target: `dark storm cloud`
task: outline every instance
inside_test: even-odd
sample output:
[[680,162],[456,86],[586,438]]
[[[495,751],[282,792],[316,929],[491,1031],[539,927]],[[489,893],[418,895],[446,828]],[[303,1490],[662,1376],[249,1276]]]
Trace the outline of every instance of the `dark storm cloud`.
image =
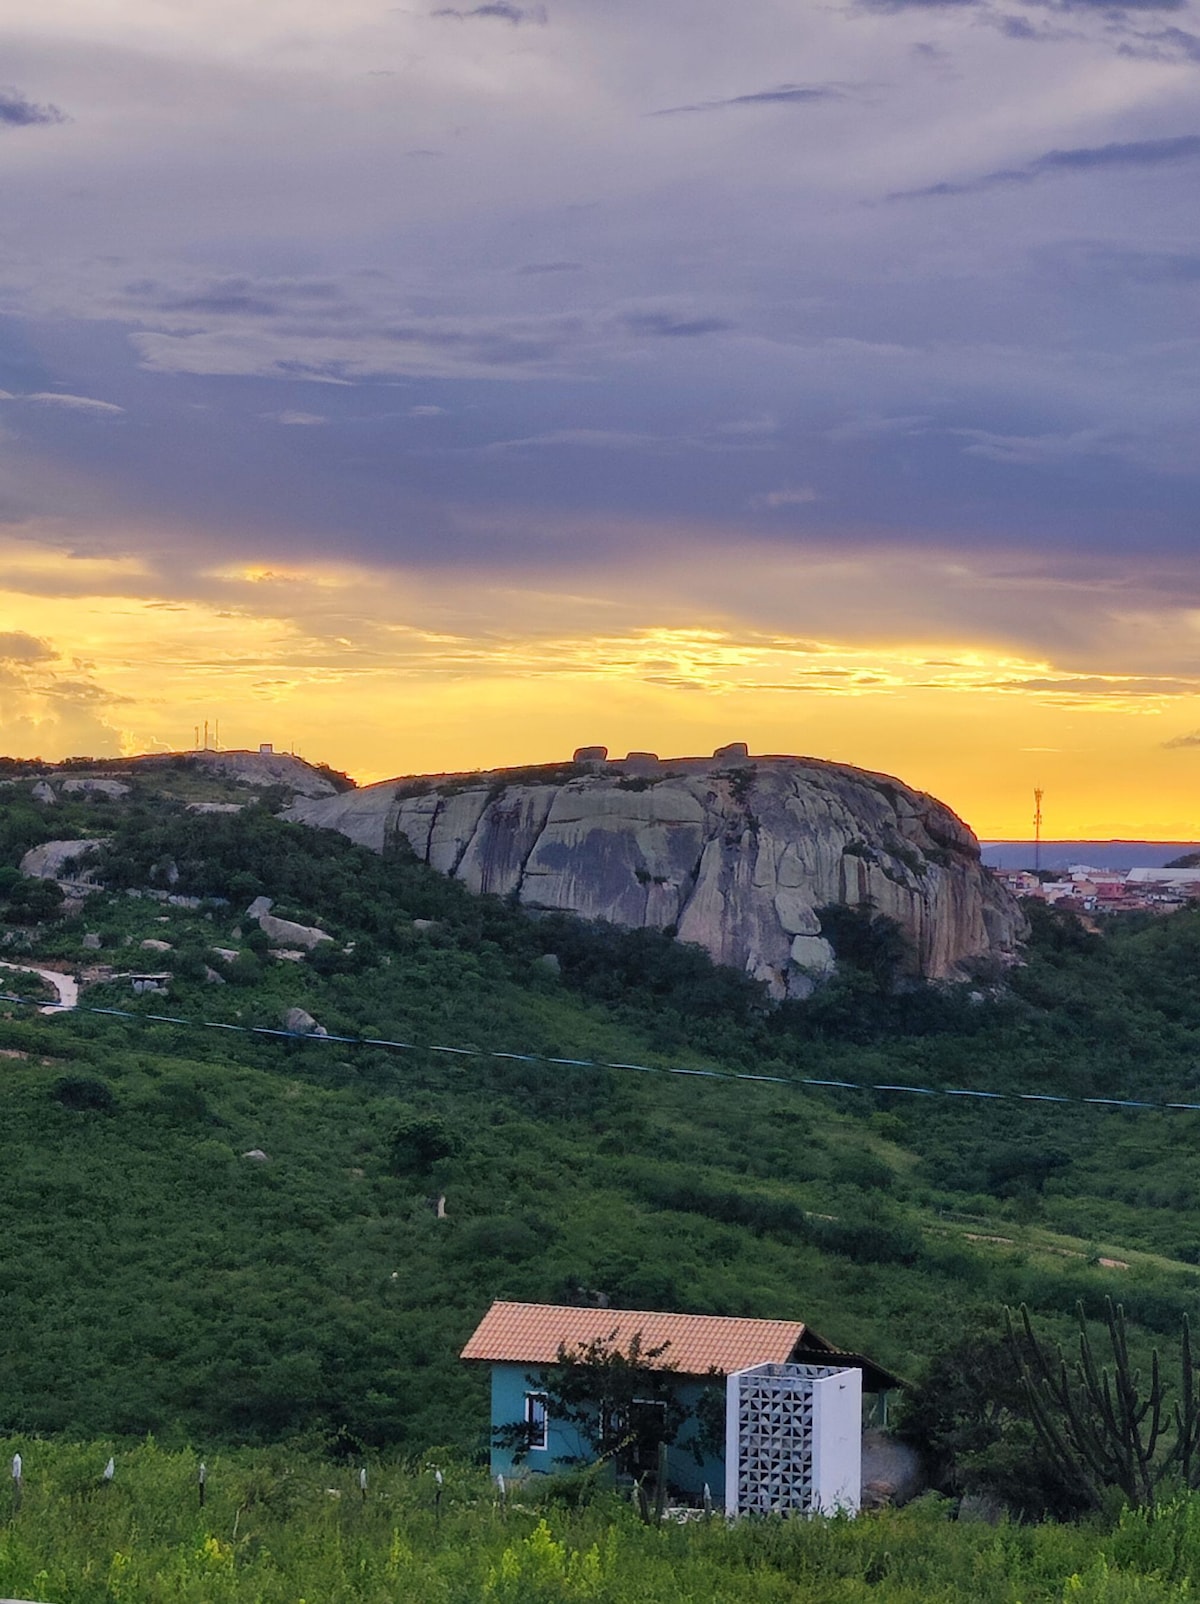
[[65,114],[55,105],[39,105],[32,102],[14,88],[0,88],[0,127],[22,127],[59,124],[67,120]]
[[[1149,549],[1195,554],[1200,363],[1191,298],[1200,279],[1200,243],[1171,183],[1200,145],[1176,108],[1187,81],[1113,52],[1186,53],[1200,22],[1173,6],[1030,0],[845,0],[831,8],[749,0],[730,35],[730,6],[551,5],[547,28],[535,0],[427,0],[376,32],[367,0],[300,10],[314,22],[304,92],[273,68],[274,26],[245,6],[227,13],[238,74],[217,69],[201,37],[169,30],[170,82],[133,28],[126,55],[5,70],[34,98],[63,100],[88,127],[26,137],[39,162],[4,178],[4,220],[21,249],[5,263],[0,343],[0,493],[24,516],[141,548],[193,527],[214,547],[302,563],[311,552],[400,564],[599,565],[651,529],[732,528],[787,553],[814,541],[982,549],[994,544],[1128,552],[1132,528]],[[989,190],[953,239],[928,226],[947,210],[856,203],[941,179]],[[997,32],[1005,17],[1062,53],[1061,66]],[[1095,176],[1042,194],[1015,187],[1074,171]],[[363,73],[386,68],[404,75],[403,95]],[[127,0],[128,9],[159,17],[157,0]],[[35,20],[44,0],[9,0]]]
[[467,10],[451,7],[442,7],[430,13],[435,17],[447,17],[462,21],[474,19],[492,19],[505,21],[515,26],[530,22],[544,27],[548,19],[544,6],[524,7],[509,3],[505,0],[492,0],[486,3]]
[[647,113],[654,118],[720,110],[735,107],[757,105],[805,105],[828,100],[846,98],[843,86],[832,85],[806,85],[784,84],[775,87],[725,98],[663,108]]
[[909,191],[895,192],[888,198],[895,200],[945,197],[977,193],[1001,186],[1027,184],[1047,175],[1063,172],[1107,170],[1125,167],[1153,167],[1200,157],[1200,135],[1192,134],[1163,139],[1113,143],[1102,146],[1050,151],[1021,167],[1000,169],[960,182],[944,182]]

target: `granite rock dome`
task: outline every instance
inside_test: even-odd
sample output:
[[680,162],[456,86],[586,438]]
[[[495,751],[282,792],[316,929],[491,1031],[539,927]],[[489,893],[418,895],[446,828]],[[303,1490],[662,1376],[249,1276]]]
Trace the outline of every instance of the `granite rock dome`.
[[752,756],[735,745],[706,758],[660,759],[646,752],[610,761],[602,748],[582,748],[568,766],[391,780],[318,800],[299,799],[284,817],[336,830],[379,852],[402,838],[422,860],[476,892],[510,896],[532,911],[558,910],[624,927],[666,929],[765,983],[774,997],[805,996],[834,965],[816,911],[831,903],[870,908],[897,921],[906,933],[919,974],[931,979],[958,979],[979,961],[1011,958],[1025,924],[1016,902],[982,867],[975,835],[946,805],[894,778],[808,757]]

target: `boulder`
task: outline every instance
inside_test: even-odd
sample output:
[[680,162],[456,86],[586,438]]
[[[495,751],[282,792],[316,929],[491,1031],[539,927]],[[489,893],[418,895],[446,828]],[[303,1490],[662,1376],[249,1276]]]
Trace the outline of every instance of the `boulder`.
[[246,917],[255,920],[270,940],[282,947],[298,947],[308,951],[320,944],[333,939],[328,933],[318,927],[307,927],[301,924],[274,916],[269,911],[273,904],[271,898],[257,897],[247,910]]
[[928,1482],[920,1454],[914,1447],[878,1429],[869,1429],[862,1434],[862,1504],[867,1509],[907,1503],[924,1490]]
[[295,946],[308,950],[333,939],[328,933],[318,927],[309,927],[267,914],[258,919],[260,927],[271,941],[286,946]]
[[58,880],[63,879],[91,883],[91,871],[79,871],[76,865],[86,853],[105,844],[101,838],[61,840],[45,842],[25,853],[20,862],[20,873],[26,877]]
[[46,781],[39,781],[32,788],[31,793],[32,799],[45,805],[53,805],[57,803],[57,795],[51,786]]
[[909,940],[912,972],[933,980],[964,978],[977,963],[1012,960],[1026,924],[1013,897],[983,869],[975,836],[945,804],[888,776],[809,758],[750,755],[743,743],[732,743],[710,758],[660,759],[640,752],[564,779],[561,769],[547,767],[543,781],[526,768],[507,782],[504,771],[389,782],[319,801],[297,802],[284,816],[316,826],[337,829],[380,852],[401,840],[422,860],[476,891],[511,897],[532,911],[559,910],[625,927],[666,929],[763,982],[774,997],[805,996],[833,967],[833,952],[822,935],[818,910],[834,903],[873,911],[897,922]]
[[141,949],[143,950],[161,953],[173,950],[173,947],[171,943],[155,938],[148,938],[140,942]]
[[286,1011],[283,1017],[283,1025],[286,1030],[295,1034],[322,1037],[328,1034],[327,1030],[307,1011],[297,1006],[293,1006]]

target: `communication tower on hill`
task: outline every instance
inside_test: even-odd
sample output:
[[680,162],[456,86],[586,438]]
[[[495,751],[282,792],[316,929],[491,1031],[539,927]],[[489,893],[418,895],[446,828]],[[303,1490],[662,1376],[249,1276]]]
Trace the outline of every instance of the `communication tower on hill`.
[[1042,800],[1044,793],[1043,789],[1039,787],[1034,788],[1035,809],[1033,820],[1035,833],[1034,840],[1035,853],[1034,858],[1034,870],[1036,874],[1040,869],[1040,857],[1042,816]]

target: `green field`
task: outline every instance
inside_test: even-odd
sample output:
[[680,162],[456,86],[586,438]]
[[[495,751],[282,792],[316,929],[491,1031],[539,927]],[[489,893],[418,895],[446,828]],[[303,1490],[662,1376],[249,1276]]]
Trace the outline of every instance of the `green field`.
[[[647,1528],[624,1499],[594,1490],[581,1503],[570,1485],[515,1492],[503,1505],[485,1477],[444,1456],[405,1466],[371,1460],[365,1502],[355,1472],[293,1450],[232,1452],[208,1457],[205,1507],[198,1503],[198,1456],[189,1452],[168,1453],[153,1444],[118,1453],[112,1483],[100,1480],[110,1441],[51,1445],[22,1438],[0,1443],[0,1453],[20,1448],[26,1466],[21,1508],[0,1524],[0,1594],[64,1604],[511,1604],[959,1604],[1123,1604],[1192,1599],[1200,1567],[1200,1498],[1180,1499],[1151,1523],[1137,1514],[1072,1526],[954,1522],[949,1503],[931,1494],[904,1510],[850,1520],[746,1521],[728,1528],[721,1518]],[[437,1501],[434,1466],[443,1467],[444,1489]]]

